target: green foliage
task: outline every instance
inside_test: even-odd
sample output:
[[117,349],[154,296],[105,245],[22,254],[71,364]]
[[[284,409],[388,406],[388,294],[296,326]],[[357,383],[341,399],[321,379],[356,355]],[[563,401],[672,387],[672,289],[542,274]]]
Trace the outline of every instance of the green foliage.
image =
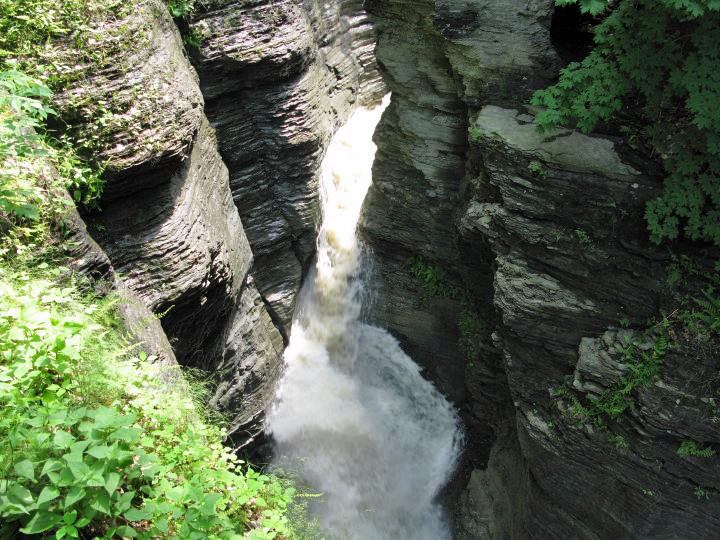
[[50,154],[40,143],[40,138],[34,131],[42,126],[42,121],[55,112],[41,100],[50,96],[50,90],[36,79],[14,70],[0,72],[0,85],[5,91],[0,90],[0,181],[0,210],[19,218],[25,218],[35,221],[39,220],[38,200],[41,196],[33,186],[26,186],[16,180],[13,173],[19,160],[29,161]]
[[[627,410],[634,410],[635,404],[634,392],[639,388],[651,386],[661,370],[668,347],[668,340],[665,332],[668,322],[664,320],[661,324],[652,328],[639,338],[627,343],[623,353],[622,363],[628,368],[628,372],[621,376],[618,383],[605,389],[598,397],[591,398],[584,404],[575,394],[571,384],[563,384],[555,391],[555,397],[568,399],[571,403],[573,414],[585,422],[591,422],[597,427],[603,430],[608,430],[608,422],[619,422]],[[611,441],[619,447],[627,447],[626,441],[621,437],[611,435]]]
[[538,176],[544,180],[548,178],[548,171],[539,163],[534,161],[529,164],[528,169],[534,174]]
[[460,300],[462,309],[458,317],[458,328],[460,336],[458,342],[459,349],[466,359],[472,362],[479,357],[478,344],[484,324],[479,314],[474,309],[468,297],[460,287],[448,283],[446,273],[443,268],[426,263],[422,257],[414,257],[407,260],[405,266],[409,274],[422,282],[424,290],[423,298],[427,300],[433,297],[441,297],[456,300]]
[[462,295],[462,290],[458,287],[447,282],[447,275],[443,268],[426,263],[422,257],[409,258],[406,264],[408,273],[413,277],[421,281],[425,291],[424,298],[427,299],[437,296],[452,299],[460,299]]
[[[715,0],[619,0],[595,29],[595,48],[581,63],[572,63],[562,70],[557,84],[534,94],[533,104],[547,107],[536,116],[541,130],[550,130],[573,121],[581,131],[590,132],[600,123],[612,120],[626,107],[641,114],[645,126],[644,135],[662,161],[667,173],[662,196],[648,203],[645,214],[653,242],[677,238],[681,232],[689,239],[707,241],[720,246],[720,110],[715,105],[720,99],[720,49],[717,45],[717,30],[720,26],[720,3]],[[598,15],[609,4],[604,0],[557,0],[559,6],[578,2],[582,11]]]
[[694,490],[694,494],[698,500],[705,500],[709,499],[709,493],[699,486],[695,486]]
[[[63,198],[60,188],[67,188],[74,199],[86,206],[95,206],[103,187],[100,170],[94,170],[79,159],[71,147],[53,139],[44,133],[44,121],[56,112],[44,102],[52,95],[50,90],[38,79],[13,69],[0,73],[0,84],[4,89],[4,93],[0,94],[0,219],[5,233],[0,243],[0,257],[10,252],[18,254],[31,244],[47,244],[50,229],[72,203]],[[51,170],[50,165],[54,166],[57,173]]]
[[114,15],[121,15],[127,11],[129,3],[131,8],[133,3],[120,0],[0,0],[0,68],[2,63],[13,62],[18,58],[24,59],[38,56],[49,43],[55,40],[71,39],[76,46],[88,38],[81,33],[96,16],[100,13],[110,13]]
[[[223,4],[223,0],[164,0],[172,17],[178,19],[186,19],[200,8],[206,9]],[[240,5],[244,5],[244,0],[235,1],[235,4]]]
[[677,451],[677,455],[681,457],[692,456],[703,457],[708,458],[716,454],[716,450],[708,447],[701,447],[698,442],[690,439],[684,439]]
[[166,0],[166,3],[171,14],[173,18],[183,18],[188,16],[195,11],[196,0]]
[[484,328],[484,322],[478,313],[472,309],[468,301],[464,299],[462,303],[463,308],[458,319],[458,327],[460,335],[459,340],[459,347],[461,352],[468,360],[473,361],[477,360],[479,356],[478,344],[478,340]]
[[476,141],[480,140],[484,135],[484,133],[479,129],[475,126],[471,125],[468,128],[468,132],[471,140]]
[[698,338],[705,339],[715,336],[720,336],[720,296],[717,296],[715,288],[711,286],[708,289],[701,291],[702,297],[697,297],[691,298],[692,304],[678,315],[679,318],[692,333]]
[[579,228],[574,231],[576,235],[578,242],[582,244],[590,244],[590,238],[587,232],[582,229],[579,229]]
[[0,271],[0,474],[0,537],[14,537],[18,534],[52,534],[56,537],[141,538],[175,537],[188,538],[233,538],[248,534],[255,539],[291,536],[284,510],[293,497],[293,490],[250,468],[243,471],[239,460],[221,442],[224,432],[204,422],[188,392],[181,387],[169,390],[157,383],[166,379],[144,354],[130,358],[115,328],[111,299],[102,304],[80,299],[72,283],[58,283],[63,270],[57,269],[46,278],[36,278],[26,272],[12,273],[4,269]]
[[620,377],[619,384],[607,389],[597,398],[591,401],[591,407],[596,417],[617,421],[626,410],[634,408],[635,403],[632,397],[632,393],[635,388],[651,386],[659,372],[663,364],[668,345],[667,338],[663,332],[653,338],[652,349],[645,350],[636,344],[629,344],[625,350],[623,362],[630,370],[628,374]]

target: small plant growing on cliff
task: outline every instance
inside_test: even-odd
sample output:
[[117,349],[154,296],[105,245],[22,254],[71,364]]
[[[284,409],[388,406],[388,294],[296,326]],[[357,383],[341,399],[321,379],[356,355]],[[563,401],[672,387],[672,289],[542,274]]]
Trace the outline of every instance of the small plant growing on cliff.
[[582,229],[579,229],[579,228],[574,231],[576,235],[577,239],[580,244],[586,244],[584,245],[590,244],[591,241],[589,236],[587,232]]
[[463,308],[458,319],[458,327],[460,335],[459,342],[459,349],[468,360],[476,360],[479,355],[477,342],[484,327],[483,321],[478,313],[474,311],[467,300],[463,300]]
[[167,5],[170,12],[173,18],[183,18],[188,16],[195,11],[195,0],[166,0]]
[[528,169],[534,174],[544,180],[546,180],[548,176],[548,172],[540,163],[533,161],[528,165]]
[[[629,371],[626,375],[620,375],[618,383],[605,389],[598,397],[589,399],[585,405],[575,393],[571,383],[566,382],[554,391],[554,397],[568,400],[571,405],[570,409],[575,417],[579,418],[582,423],[591,422],[598,428],[604,431],[609,431],[608,422],[621,421],[625,412],[635,408],[634,391],[642,387],[648,387],[654,382],[663,365],[669,342],[665,333],[668,322],[664,320],[637,339],[626,343],[623,361]],[[610,434],[609,438],[617,447],[626,447],[626,441],[620,436]],[[648,343],[653,344],[650,349],[645,348]]]
[[716,454],[716,450],[709,447],[703,447],[697,442],[690,439],[685,439],[681,444],[677,451],[677,455],[681,457],[692,456],[708,458]]
[[707,500],[709,499],[709,495],[704,489],[697,485],[694,489],[694,493],[695,497],[699,500]]
[[440,267],[426,263],[422,257],[414,257],[407,260],[405,264],[409,274],[423,283],[424,293],[423,297],[425,300],[437,296],[461,301],[462,309],[458,317],[458,328],[460,336],[458,342],[458,347],[468,361],[473,361],[479,357],[478,343],[484,325],[481,317],[473,308],[465,292],[459,287],[448,283],[446,279],[446,272]]
[[422,257],[414,257],[406,260],[406,267],[410,275],[423,283],[423,287],[425,291],[424,298],[428,299],[432,297],[438,296],[451,299],[457,299],[461,297],[462,293],[459,287],[452,285],[447,282],[447,275],[443,268],[426,263]]
[[478,128],[475,126],[471,125],[468,127],[468,131],[471,140],[476,141],[480,140],[485,135],[483,131],[482,131]]

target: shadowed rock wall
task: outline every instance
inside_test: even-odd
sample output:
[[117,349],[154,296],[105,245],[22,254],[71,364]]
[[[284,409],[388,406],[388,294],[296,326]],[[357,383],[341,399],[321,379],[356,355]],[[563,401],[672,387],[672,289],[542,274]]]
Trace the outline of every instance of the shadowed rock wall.
[[[366,4],[378,31],[377,59],[394,98],[375,136],[379,148],[361,227],[378,260],[376,313],[437,384],[460,408],[469,430],[466,469],[461,474],[469,486],[458,501],[457,538],[712,538],[716,526],[716,501],[696,498],[696,485],[706,492],[717,488],[716,458],[681,458],[675,453],[684,438],[711,443],[718,439],[707,429],[718,415],[710,389],[694,385],[712,365],[677,350],[669,353],[659,380],[634,392],[635,408],[607,432],[579,419],[570,398],[558,399],[556,392],[565,381],[588,399],[617,384],[627,369],[619,352],[625,339],[638,339],[636,333],[624,334],[617,329],[619,319],[640,329],[650,317],[673,305],[666,281],[669,252],[649,243],[643,218],[644,202],[659,195],[662,175],[657,165],[611,137],[587,136],[566,129],[539,136],[530,109],[522,108],[534,90],[551,83],[561,63],[550,42],[553,0],[524,1],[410,0],[371,0]],[[484,321],[475,359],[467,360],[457,351],[459,302],[442,297],[425,298],[423,284],[408,274],[406,260],[415,256],[446,270],[448,282],[469,291],[467,300]]]
[[385,92],[374,58],[374,32],[360,0],[330,1],[326,0],[230,2],[194,17],[187,33],[196,38],[199,45],[190,49],[199,74],[208,116],[218,132],[221,153],[229,169],[231,190],[255,258],[254,275],[258,289],[280,331],[287,337],[301,280],[314,252],[316,228],[319,219],[317,172],[327,144],[334,131],[343,124],[356,105],[378,101]]

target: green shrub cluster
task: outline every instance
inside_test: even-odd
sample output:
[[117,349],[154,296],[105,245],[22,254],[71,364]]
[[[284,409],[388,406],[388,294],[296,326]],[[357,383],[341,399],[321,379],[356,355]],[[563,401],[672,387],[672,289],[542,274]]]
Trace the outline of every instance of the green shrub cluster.
[[120,340],[111,300],[100,302],[81,299],[73,285],[60,279],[64,269],[56,269],[40,279],[25,272],[12,272],[0,269],[0,471],[0,537],[14,537],[18,534],[54,534],[55,538],[95,537],[100,538],[271,538],[290,535],[285,509],[294,492],[264,474],[240,467],[241,463],[222,443],[224,432],[204,421],[202,411],[181,382],[168,387],[169,374],[143,355],[132,356]]
[[0,240],[0,259],[21,255],[40,246],[48,247],[51,230],[62,223],[61,217],[72,204],[63,194],[67,189],[75,201],[86,206],[94,206],[103,189],[101,171],[92,169],[79,159],[71,146],[56,140],[45,133],[45,121],[56,112],[46,104],[52,92],[38,79],[13,69],[0,72],[0,230],[3,234]]
[[[622,362],[628,369],[627,373],[620,376],[618,383],[605,389],[598,397],[590,397],[584,404],[577,395],[571,384],[567,382],[561,385],[555,392],[554,397],[568,399],[572,405],[572,413],[584,422],[591,422],[601,430],[608,430],[608,423],[621,421],[625,412],[635,408],[635,391],[642,387],[649,387],[654,383],[663,365],[668,346],[666,331],[668,321],[664,320],[633,341],[628,340],[625,345]],[[624,441],[619,440],[620,446]],[[651,344],[650,348],[645,346]]]
[[716,106],[720,99],[720,48],[716,39],[720,21],[720,1],[710,0],[556,0],[557,5],[579,4],[581,10],[601,17],[601,21],[594,29],[595,47],[583,61],[572,63],[562,70],[557,84],[535,94],[533,104],[545,107],[536,117],[542,131],[574,121],[580,130],[588,133],[602,122],[640,115],[642,126],[627,130],[639,129],[663,164],[667,174],[662,196],[648,203],[645,214],[652,241],[677,238],[682,232],[688,239],[705,241],[720,245],[720,109]]
[[[206,10],[210,8],[222,5],[229,0],[164,0],[172,17],[176,19],[186,19],[192,14],[199,10]],[[242,5],[245,0],[237,0],[233,3],[237,5]]]

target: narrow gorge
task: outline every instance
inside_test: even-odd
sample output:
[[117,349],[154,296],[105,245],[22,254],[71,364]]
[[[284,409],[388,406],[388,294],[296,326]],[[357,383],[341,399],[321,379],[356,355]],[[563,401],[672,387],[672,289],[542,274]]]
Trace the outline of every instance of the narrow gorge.
[[[589,133],[572,124],[542,133],[532,95],[557,81],[560,70],[588,53],[596,18],[553,0],[205,0],[177,14],[160,0],[133,0],[127,13],[88,25],[95,51],[89,58],[71,38],[49,56],[71,80],[53,99],[59,130],[93,148],[91,161],[102,168],[105,185],[98,207],[71,214],[72,269],[119,295],[121,312],[137,346],[162,364],[197,368],[212,384],[207,406],[227,416],[228,444],[243,457],[278,471],[292,470],[317,497],[308,504],[326,539],[715,539],[720,531],[719,326],[699,341],[687,328],[689,303],[718,316],[717,244],[680,238],[660,244],[650,241],[645,205],[661,195],[665,176],[659,154],[610,121]],[[624,122],[634,129],[637,119],[628,112]]]

